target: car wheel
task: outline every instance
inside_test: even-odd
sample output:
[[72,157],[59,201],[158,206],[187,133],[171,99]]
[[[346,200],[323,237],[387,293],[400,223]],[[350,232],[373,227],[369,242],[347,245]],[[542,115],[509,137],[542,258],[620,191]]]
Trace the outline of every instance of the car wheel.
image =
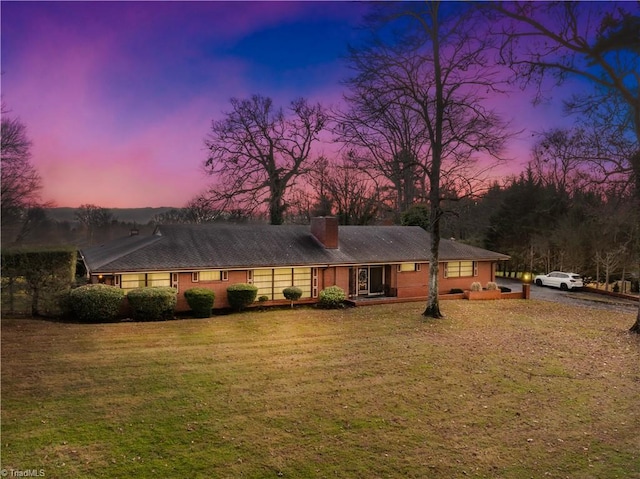
[[564,291],[567,291],[569,289],[566,283],[561,283],[560,285],[560,289]]
[[535,282],[536,285],[539,286],[543,286],[543,284],[541,280],[539,279],[538,278]]

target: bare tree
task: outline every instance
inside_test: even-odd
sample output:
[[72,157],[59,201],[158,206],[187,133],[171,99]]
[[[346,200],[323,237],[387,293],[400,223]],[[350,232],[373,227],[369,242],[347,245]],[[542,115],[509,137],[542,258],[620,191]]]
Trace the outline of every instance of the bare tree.
[[407,111],[411,120],[420,122],[413,128],[425,137],[425,148],[416,152],[428,182],[428,194],[431,240],[430,249],[429,292],[424,316],[442,318],[438,298],[440,223],[443,214],[442,201],[446,199],[446,193],[470,185],[477,174],[475,158],[479,151],[497,157],[506,137],[505,126],[494,112],[482,105],[487,93],[495,92],[499,84],[498,73],[487,57],[491,41],[483,16],[479,15],[475,5],[454,5],[437,2],[426,2],[425,4],[403,3],[397,6],[384,5],[374,19],[373,26],[386,28],[384,38],[393,40],[376,39],[372,46],[352,51],[351,62],[357,75],[349,82],[366,91],[386,93],[386,97],[399,111]]
[[40,192],[42,185],[41,178],[31,161],[31,142],[28,137],[26,127],[18,118],[11,118],[3,102],[1,125],[0,129],[1,147],[1,213],[5,238],[8,232],[10,237],[14,238],[19,231],[21,223],[26,219],[29,208],[40,206]]
[[186,223],[200,224],[212,222],[222,218],[225,215],[221,211],[216,209],[212,203],[211,199],[204,195],[198,195],[189,201],[184,209],[184,218]]
[[[335,114],[335,123],[334,134],[339,141],[343,142],[350,152],[360,151],[360,155],[352,155],[353,159],[363,171],[368,172],[377,182],[384,178],[392,187],[393,194],[392,199],[396,220],[419,199],[425,196],[426,173],[420,158],[428,157],[429,144],[423,123],[416,112],[384,84],[366,81],[361,77],[357,77],[349,83],[351,92],[344,96],[349,109]],[[358,65],[359,53],[354,51],[353,58],[358,70],[362,71],[363,65]]]
[[272,99],[254,94],[250,99],[240,100],[235,98],[231,100],[232,111],[226,113],[224,119],[212,122],[211,133],[205,142],[210,154],[205,166],[211,175],[215,176],[217,180],[211,192],[211,198],[224,208],[229,205],[242,206],[251,210],[267,203],[271,224],[282,224],[287,206],[285,196],[297,177],[307,172],[311,155],[311,148],[327,121],[327,116],[320,104],[311,105],[304,99],[297,99],[290,103],[287,116],[282,109],[274,107]]
[[374,181],[354,163],[349,161],[348,154],[341,164],[332,165],[326,187],[340,224],[349,225],[364,225],[373,223],[377,216],[381,202],[379,198],[379,189]]
[[338,219],[339,223],[345,225],[361,225],[372,224],[377,218],[381,203],[378,185],[373,181],[371,177],[354,163],[351,152],[346,152],[339,162],[331,162],[325,158],[320,159],[316,164],[314,169],[309,175],[309,184],[316,195],[316,202],[311,209],[314,215],[335,215]]
[[584,130],[554,129],[542,133],[540,140],[534,146],[532,152],[532,158],[529,164],[535,179],[539,180],[544,186],[554,186],[558,191],[570,194],[577,190],[582,189],[599,180],[588,169],[585,160],[591,153],[592,148]]
[[102,230],[103,232],[109,226],[110,226],[115,219],[110,210],[91,204],[82,204],[75,213],[75,218],[86,231],[89,243],[93,242],[95,233]]
[[[633,186],[637,215],[636,222],[640,223],[640,74],[640,19],[637,3],[613,2],[506,2],[492,5],[504,18],[505,22],[496,22],[504,39],[502,58],[512,67],[518,78],[526,84],[532,83],[538,87],[538,94],[542,92],[542,79],[551,74],[559,84],[569,78],[577,78],[592,84],[592,89],[586,93],[574,95],[565,105],[570,112],[580,114],[589,119],[599,133],[602,153],[598,162],[604,174],[617,178],[625,174]],[[638,316],[630,331],[640,334],[640,302]],[[637,263],[640,271],[640,237],[636,242]]]

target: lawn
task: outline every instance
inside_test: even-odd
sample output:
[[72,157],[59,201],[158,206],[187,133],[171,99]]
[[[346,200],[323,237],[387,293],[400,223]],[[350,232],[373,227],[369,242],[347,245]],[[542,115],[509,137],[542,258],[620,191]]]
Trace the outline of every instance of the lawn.
[[640,478],[640,424],[637,417],[640,394],[640,339],[626,332],[635,320],[633,314],[618,314],[535,301],[512,300],[495,302],[443,301],[444,320],[423,320],[419,302],[331,311],[310,308],[257,311],[205,319],[150,323],[87,325],[20,319],[2,319],[2,468],[10,472],[34,470],[48,478],[92,477],[189,478],[459,478]]

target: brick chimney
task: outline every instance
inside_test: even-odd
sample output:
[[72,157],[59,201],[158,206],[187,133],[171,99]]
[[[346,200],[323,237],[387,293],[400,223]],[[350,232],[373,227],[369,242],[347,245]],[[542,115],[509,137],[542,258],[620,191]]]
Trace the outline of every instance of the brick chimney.
[[311,233],[325,248],[332,249],[338,249],[338,221],[336,217],[313,217],[311,220]]

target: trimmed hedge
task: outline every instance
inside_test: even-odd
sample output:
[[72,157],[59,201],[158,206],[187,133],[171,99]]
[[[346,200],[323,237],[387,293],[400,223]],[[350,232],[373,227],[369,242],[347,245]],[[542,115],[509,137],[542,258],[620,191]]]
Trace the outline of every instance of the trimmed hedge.
[[284,297],[290,301],[291,301],[291,306],[293,309],[294,302],[300,299],[303,293],[302,289],[299,288],[294,286],[292,286],[283,289],[283,293]]
[[117,317],[124,299],[125,295],[122,289],[112,286],[101,284],[89,284],[69,291],[69,304],[71,311],[77,320],[84,322],[103,322],[112,321]]
[[177,302],[177,293],[175,289],[171,287],[148,287],[130,290],[127,295],[132,314],[133,319],[139,321],[145,321],[168,320],[173,319],[175,307]]
[[346,295],[343,289],[337,286],[331,286],[322,290],[319,294],[319,306],[325,308],[337,308],[342,307],[344,302],[346,298]]
[[231,284],[227,289],[227,298],[231,308],[237,311],[241,311],[254,302],[257,296],[258,288],[254,285],[242,283]]
[[291,286],[293,287],[288,287],[283,290],[283,294],[285,298],[291,301],[296,301],[300,299],[303,293],[302,289],[298,288],[299,287]]
[[212,290],[204,288],[193,288],[185,291],[184,296],[195,317],[200,318],[206,318],[211,316],[211,311],[212,311],[215,298],[215,294]]

